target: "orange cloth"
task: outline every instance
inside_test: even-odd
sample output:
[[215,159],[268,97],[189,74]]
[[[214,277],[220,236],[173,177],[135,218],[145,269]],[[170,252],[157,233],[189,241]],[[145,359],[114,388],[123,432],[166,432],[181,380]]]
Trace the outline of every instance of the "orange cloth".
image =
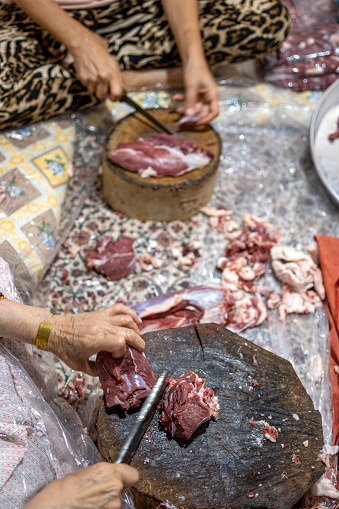
[[333,425],[333,444],[337,443],[339,428],[339,387],[338,374],[334,371],[334,366],[339,366],[339,238],[324,236],[316,236],[315,238],[318,244],[320,262],[326,291],[326,299],[330,330],[329,335],[329,340],[331,356],[331,363],[330,374],[332,389]]

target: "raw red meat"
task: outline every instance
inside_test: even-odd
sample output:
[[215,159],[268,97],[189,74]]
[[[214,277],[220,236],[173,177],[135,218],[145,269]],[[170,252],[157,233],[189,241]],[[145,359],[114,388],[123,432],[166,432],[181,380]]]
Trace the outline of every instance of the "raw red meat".
[[137,141],[129,143],[120,143],[114,151],[109,155],[112,162],[130,171],[139,172],[142,177],[149,177],[178,176],[194,169],[206,166],[214,158],[214,154],[199,147],[189,140],[181,140],[174,135],[162,134],[155,134],[146,138],[139,138]]
[[134,239],[127,237],[121,237],[115,241],[110,237],[104,235],[97,243],[96,250],[85,253],[85,263],[89,269],[94,269],[98,272],[105,275],[109,281],[118,280],[132,272],[136,263],[136,259],[133,247]]
[[111,353],[107,352],[100,352],[97,356],[96,365],[105,396],[106,406],[111,407],[118,405],[125,409],[132,407],[139,407],[147,396],[157,380],[156,379],[149,365],[145,356],[132,347],[128,346],[125,355],[119,359],[114,359]]
[[218,287],[206,287],[200,286],[182,290],[174,293],[170,293],[154,297],[144,302],[131,306],[142,319],[142,323],[139,327],[143,333],[152,331],[185,326],[194,325],[198,323],[216,323],[222,325],[226,323],[228,309],[234,304],[233,300],[228,302],[228,292],[222,288]]
[[218,398],[214,396],[214,391],[206,387],[206,380],[200,378],[192,371],[187,371],[177,379],[168,378],[168,387],[162,400],[159,406],[160,420],[166,431],[175,436],[189,440],[196,429],[204,423],[213,418],[217,420],[219,408]]

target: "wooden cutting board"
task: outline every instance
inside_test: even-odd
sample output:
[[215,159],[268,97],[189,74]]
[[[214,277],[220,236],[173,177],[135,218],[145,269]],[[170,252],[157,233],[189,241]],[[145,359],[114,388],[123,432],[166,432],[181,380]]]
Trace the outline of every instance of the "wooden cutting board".
[[193,141],[196,145],[212,152],[215,156],[210,164],[201,169],[194,170],[178,177],[142,178],[136,173],[124,169],[110,161],[109,154],[122,142],[134,142],[140,137],[146,137],[160,130],[138,113],[132,113],[120,121],[110,134],[104,148],[103,159],[103,183],[104,197],[113,209],[121,212],[128,216],[143,220],[163,220],[167,221],[187,219],[198,212],[204,206],[208,203],[213,192],[221,149],[221,141],[219,136],[210,125],[196,126],[192,124],[179,126],[176,123],[180,116],[176,112],[163,109],[151,109],[150,112],[162,122],[173,129],[181,139],[187,139]]
[[[324,465],[316,459],[323,445],[321,417],[307,394],[290,363],[220,326],[209,324],[198,326],[152,332],[144,335],[147,346],[147,357],[156,376],[162,369],[167,368],[171,376],[178,377],[186,370],[193,370],[207,381],[207,386],[213,389],[219,399],[220,407],[218,422],[210,421],[198,429],[189,442],[169,437],[159,426],[159,419],[156,413],[131,463],[140,472],[140,479],[133,491],[137,509],[155,509],[159,503],[166,500],[180,509],[242,509],[246,508],[269,509],[289,509],[324,472]],[[115,413],[108,414],[102,404],[98,419],[98,442],[101,456],[112,463],[135,420],[135,412],[122,416]],[[276,443],[269,442],[262,433],[263,426],[258,424],[255,428],[248,422],[252,419],[256,421],[266,421],[277,428],[279,433]],[[254,365],[253,354],[258,365]],[[253,499],[247,496],[252,493]]]

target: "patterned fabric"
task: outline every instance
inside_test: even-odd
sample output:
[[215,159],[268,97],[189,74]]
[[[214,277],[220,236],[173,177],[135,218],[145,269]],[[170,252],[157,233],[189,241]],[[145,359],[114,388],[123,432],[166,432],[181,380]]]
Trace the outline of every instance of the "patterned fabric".
[[71,122],[60,121],[60,123],[51,121],[43,125],[27,127],[0,135],[0,252],[9,260],[19,255],[22,261],[19,271],[37,283],[54,253],[54,242],[62,205],[65,196],[69,175],[72,169],[73,145],[75,138],[75,128]]
[[[82,109],[97,103],[96,97],[89,95],[86,88],[77,80],[73,66],[65,63],[67,52],[65,48],[26,16],[14,3],[7,4],[0,1],[0,59],[3,63],[0,72],[0,127],[5,128],[45,119],[72,109]],[[179,54],[159,0],[118,0],[105,7],[89,10],[78,10],[68,11],[69,15],[108,40],[109,50],[117,59],[122,70],[131,70],[173,67],[180,65]],[[257,57],[277,47],[286,37],[289,23],[287,9],[277,0],[198,0],[201,31],[207,59],[211,66],[224,62],[231,63]]]

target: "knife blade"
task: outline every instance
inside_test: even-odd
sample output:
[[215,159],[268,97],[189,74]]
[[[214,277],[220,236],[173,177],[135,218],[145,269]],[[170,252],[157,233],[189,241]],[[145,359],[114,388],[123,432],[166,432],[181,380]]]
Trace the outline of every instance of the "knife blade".
[[171,135],[175,135],[176,133],[152,115],[146,110],[144,109],[137,103],[132,99],[125,93],[126,94],[123,94],[120,100],[125,102],[132,107],[159,128],[166,133]]
[[157,405],[165,389],[168,371],[164,369],[161,373],[157,381],[149,394],[143,404],[140,411],[137,416],[136,421],[132,429],[120,450],[120,451],[114,463],[129,463],[139,444],[155,411]]

